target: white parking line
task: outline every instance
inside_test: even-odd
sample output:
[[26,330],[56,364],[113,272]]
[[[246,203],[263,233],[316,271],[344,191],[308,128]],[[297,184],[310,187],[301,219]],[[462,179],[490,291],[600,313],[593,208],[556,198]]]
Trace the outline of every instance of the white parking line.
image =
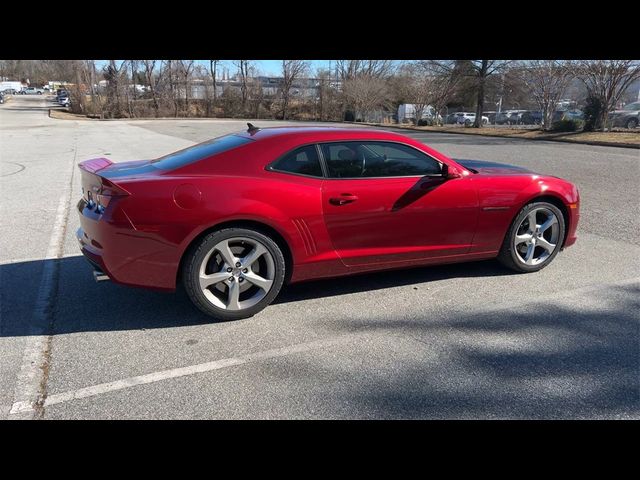
[[[43,261],[42,257],[26,257],[22,258],[17,258],[9,259],[4,261],[0,261],[0,266],[15,264],[19,263],[36,262],[41,262]],[[79,258],[83,258],[82,254],[74,253],[69,253],[55,257],[57,259],[63,259],[76,257]]]
[[[18,374],[14,395],[14,399],[20,398],[25,400],[15,403],[8,414],[17,419],[16,415],[22,412],[33,410],[33,406],[39,401],[40,391],[46,359],[45,353],[49,346],[49,338],[46,334],[50,312],[50,305],[51,299],[54,294],[56,268],[55,261],[61,254],[63,237],[65,230],[70,194],[67,192],[60,197],[57,210],[52,233],[46,254],[34,310],[33,321],[27,338],[20,370]],[[30,405],[28,409],[24,409],[24,404]]]
[[[327,339],[319,340],[243,355],[190,366],[166,370],[87,387],[48,396],[43,405],[47,407],[53,405],[134,387],[140,385],[149,384],[169,379],[183,377],[263,360],[295,354],[323,348],[353,341],[355,337],[363,334],[349,334]],[[28,412],[34,409],[28,400],[14,403],[12,411],[21,412]]]
[[43,400],[42,396],[45,389],[48,372],[49,353],[51,338],[48,334],[52,313],[52,302],[56,294],[58,267],[57,260],[63,256],[64,248],[64,240],[71,201],[72,187],[75,176],[75,166],[77,159],[77,136],[74,140],[73,156],[71,158],[71,172],[69,180],[65,187],[65,191],[59,199],[50,240],[47,248],[32,321],[26,342],[21,365],[14,390],[14,403],[7,417],[13,419],[33,419],[37,404],[42,405]]

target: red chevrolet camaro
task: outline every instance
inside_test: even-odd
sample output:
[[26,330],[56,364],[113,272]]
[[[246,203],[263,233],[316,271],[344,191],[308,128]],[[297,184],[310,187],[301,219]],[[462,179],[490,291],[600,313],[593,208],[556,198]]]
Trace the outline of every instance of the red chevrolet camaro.
[[96,268],[96,278],[112,280],[120,284],[172,291],[181,281],[195,306],[217,319],[239,319],[253,315],[271,303],[285,283],[375,271],[494,258],[517,272],[536,272],[550,263],[561,249],[574,244],[579,216],[579,192],[571,182],[508,165],[481,161],[456,161],[415,140],[392,132],[366,129],[317,127],[257,128],[250,124],[246,132],[223,136],[153,160],[113,163],[104,157],[81,162],[83,196],[78,205],[82,227],[76,232],[83,253]]

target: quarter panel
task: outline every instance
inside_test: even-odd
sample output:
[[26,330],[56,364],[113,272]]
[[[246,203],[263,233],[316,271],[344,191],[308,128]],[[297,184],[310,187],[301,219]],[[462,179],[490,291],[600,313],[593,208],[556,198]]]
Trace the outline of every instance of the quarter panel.
[[[545,195],[555,196],[567,206],[578,201],[577,189],[571,183],[558,178],[532,174],[528,175],[491,176],[475,175],[471,178],[477,185],[480,203],[480,213],[478,227],[471,252],[499,251],[509,226],[521,208],[526,204],[538,197]],[[571,209],[567,208],[570,212],[569,228],[576,223],[577,219]]]

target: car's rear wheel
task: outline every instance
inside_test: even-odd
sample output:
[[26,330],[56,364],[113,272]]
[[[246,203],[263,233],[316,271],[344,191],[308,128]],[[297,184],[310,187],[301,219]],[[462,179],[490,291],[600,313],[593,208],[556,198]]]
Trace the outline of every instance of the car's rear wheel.
[[512,223],[503,242],[498,258],[501,263],[510,269],[520,272],[533,272],[541,270],[553,260],[561,248],[565,230],[565,222],[562,212],[553,204],[546,202],[534,202],[524,206]]
[[276,242],[267,236],[257,231],[240,228],[227,228],[207,235],[188,252],[183,267],[183,284],[188,295],[192,301],[201,311],[219,320],[235,320],[253,316],[272,302],[279,292],[284,281],[286,268],[283,254]]
[[626,124],[626,128],[631,129],[638,127],[638,119],[634,118],[632,118],[628,120]]

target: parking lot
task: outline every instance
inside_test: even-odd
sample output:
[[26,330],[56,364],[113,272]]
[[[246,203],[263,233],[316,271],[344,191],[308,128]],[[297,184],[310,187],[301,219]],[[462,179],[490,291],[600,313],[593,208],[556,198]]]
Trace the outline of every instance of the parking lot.
[[[553,264],[536,274],[514,275],[492,261],[399,271],[293,285],[283,290],[273,305],[249,320],[213,323],[193,307],[183,292],[167,294],[94,282],[89,264],[80,256],[74,233],[80,223],[74,207],[81,195],[77,162],[102,155],[116,161],[154,157],[247,126],[241,120],[57,120],[48,117],[48,96],[19,96],[0,106],[0,287],[0,418],[90,419],[391,418],[640,418],[640,229],[639,210],[640,156],[639,150],[465,135],[403,131],[452,157],[513,163],[575,182],[581,191],[582,213],[576,245],[559,254]],[[44,394],[45,401],[32,410],[28,404],[34,393]],[[260,127],[285,123],[255,120]]]

